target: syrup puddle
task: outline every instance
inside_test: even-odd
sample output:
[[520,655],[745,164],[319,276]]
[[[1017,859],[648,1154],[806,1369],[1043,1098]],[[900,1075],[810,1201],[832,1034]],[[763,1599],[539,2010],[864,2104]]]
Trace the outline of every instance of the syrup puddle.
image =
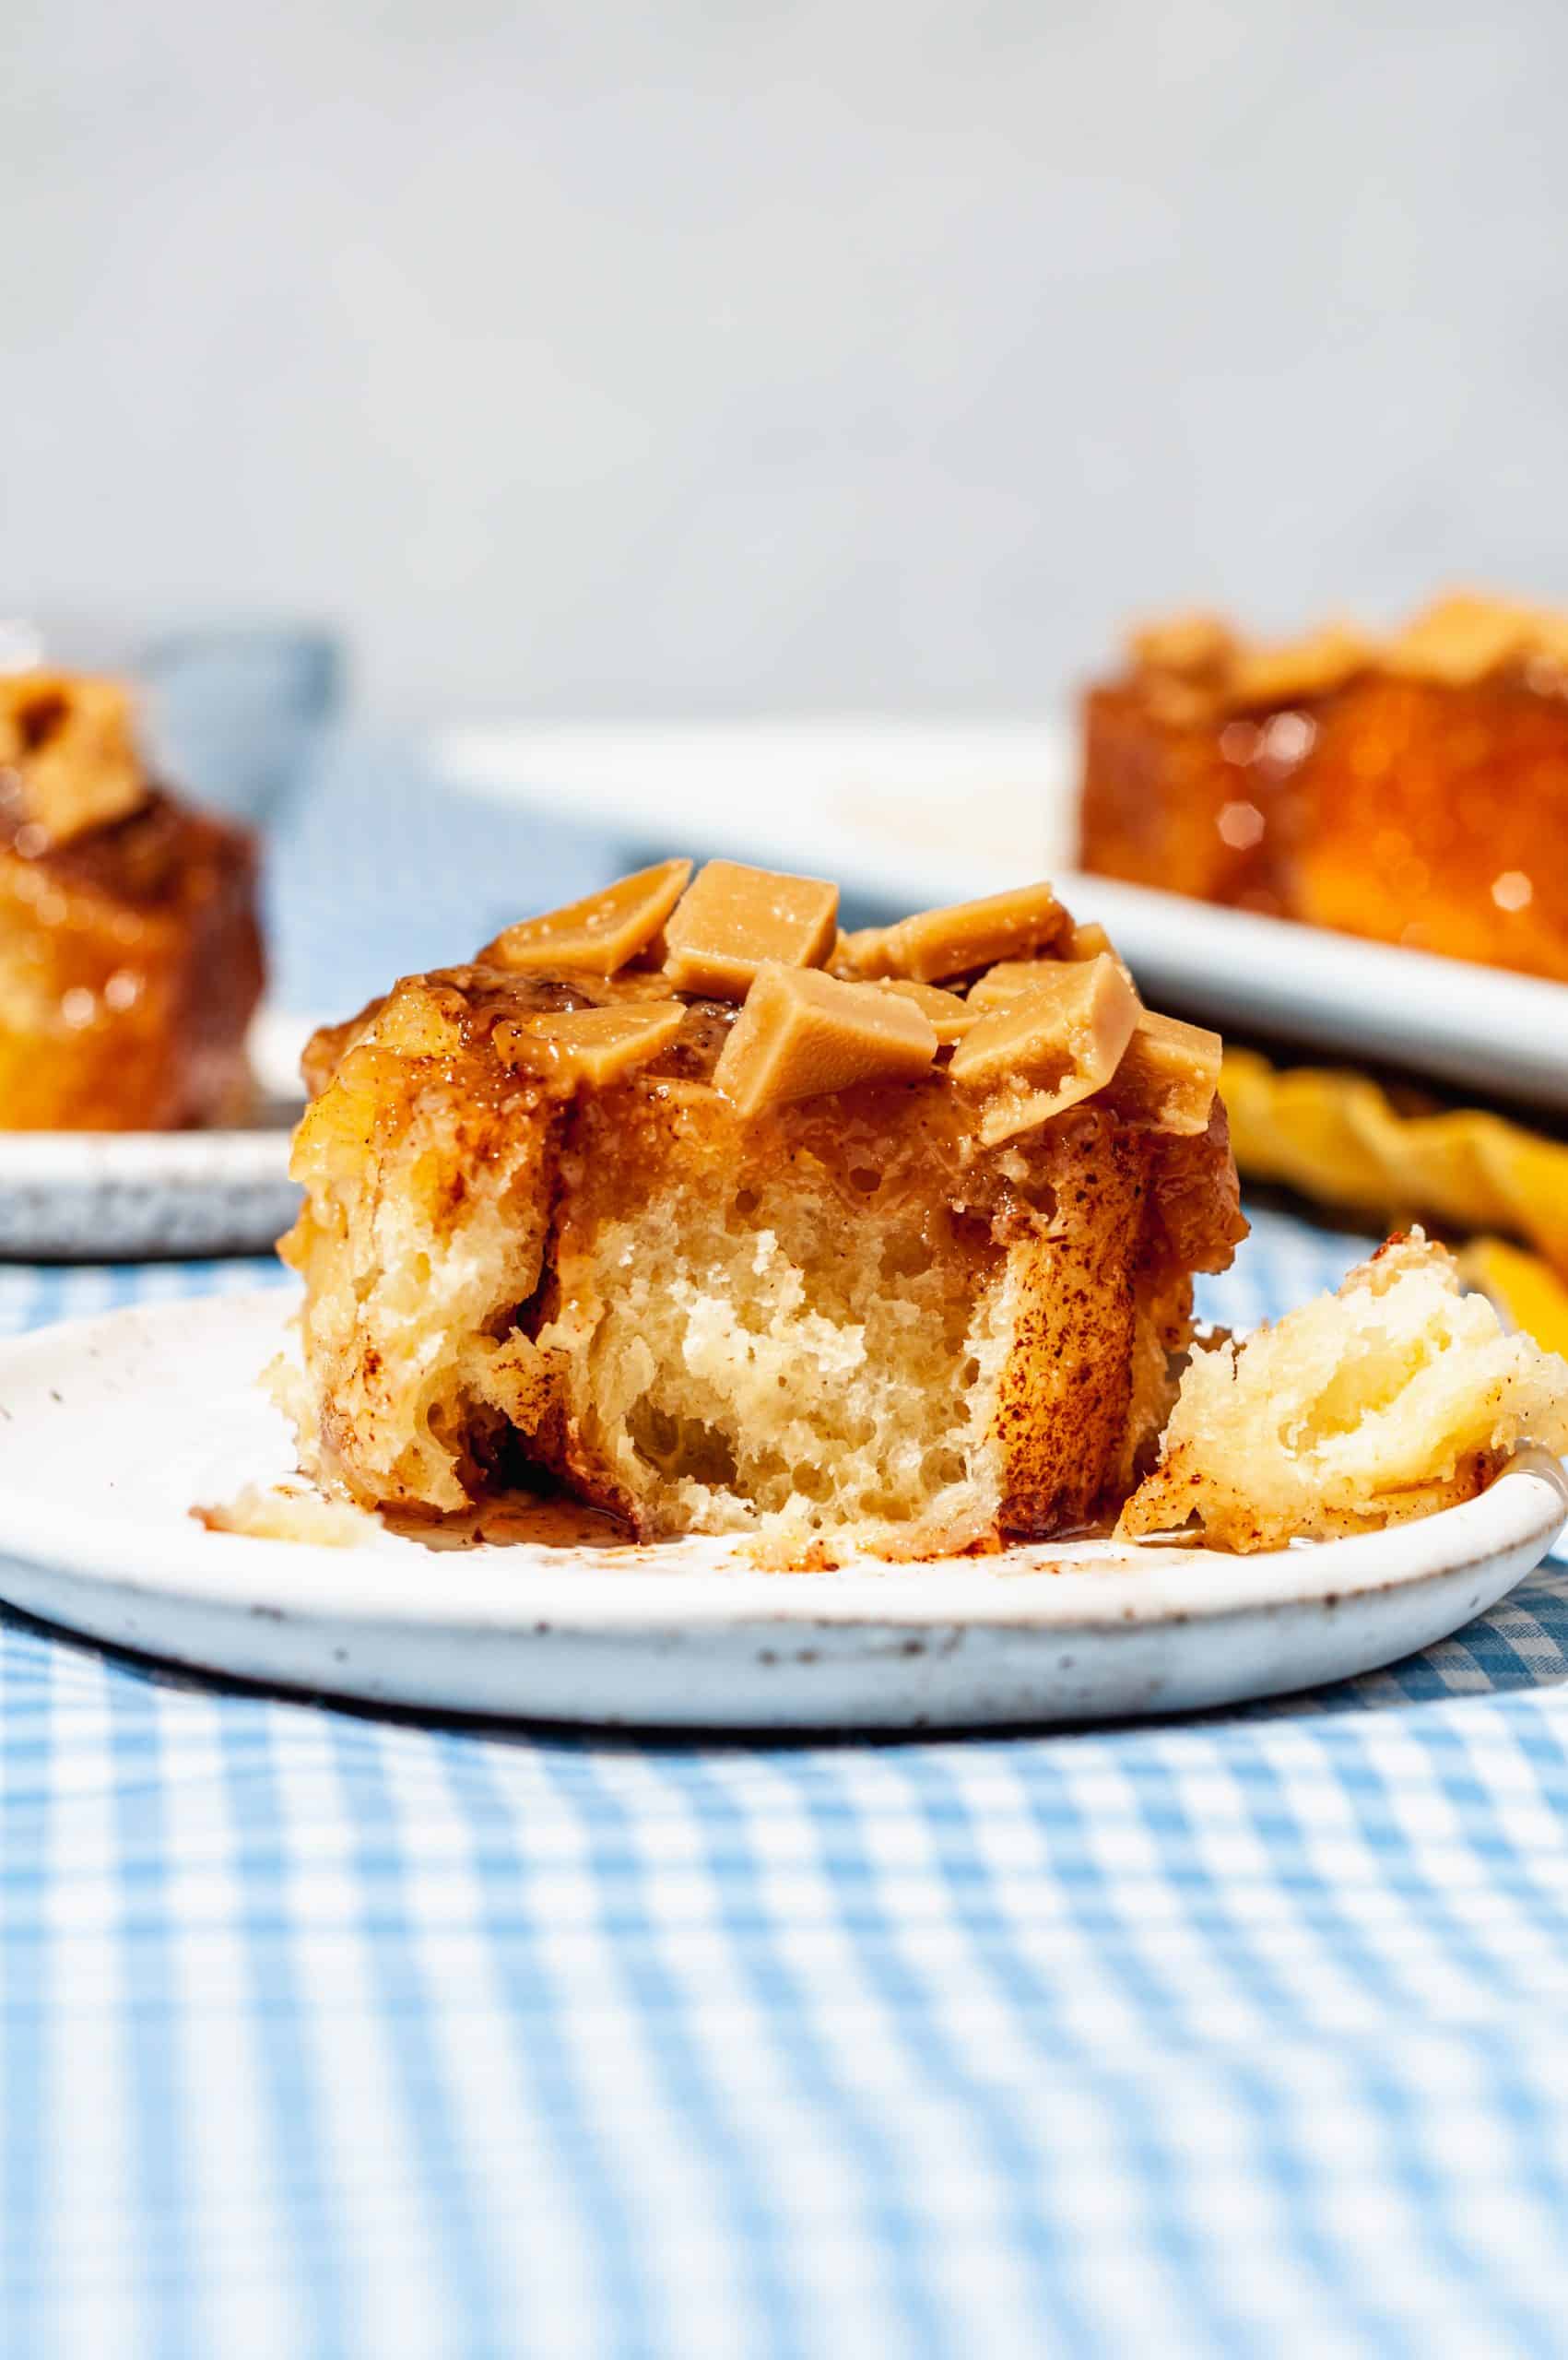
[[561,1497],[518,1493],[437,1524],[383,1511],[380,1519],[385,1530],[434,1550],[462,1550],[485,1545],[506,1546],[523,1544],[580,1552],[587,1548],[598,1552],[633,1551],[638,1547],[628,1527],[616,1516]]

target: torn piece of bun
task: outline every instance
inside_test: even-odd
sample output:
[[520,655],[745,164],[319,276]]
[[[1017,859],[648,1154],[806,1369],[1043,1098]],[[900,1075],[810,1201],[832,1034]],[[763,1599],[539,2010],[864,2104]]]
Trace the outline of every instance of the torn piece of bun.
[[1135,1540],[1196,1528],[1208,1546],[1246,1552],[1385,1528],[1477,1495],[1524,1440],[1561,1452],[1568,1448],[1568,1363],[1520,1334],[1507,1334],[1487,1297],[1463,1292],[1455,1258],[1418,1230],[1391,1239],[1350,1273],[1336,1293],[1314,1300],[1244,1339],[1195,1353],[1184,1376],[1155,1469],[1126,1505],[1117,1533]]

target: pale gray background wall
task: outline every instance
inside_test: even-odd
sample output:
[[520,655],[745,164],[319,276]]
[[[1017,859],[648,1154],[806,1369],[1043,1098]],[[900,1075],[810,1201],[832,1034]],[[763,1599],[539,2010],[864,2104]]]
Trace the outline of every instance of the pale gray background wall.
[[1134,605],[1221,598],[1270,623],[1347,601],[1375,614],[1456,573],[1568,597],[1565,12],[1545,0],[1491,6],[1120,0],[1057,7],[1007,0],[805,0],[796,6],[600,0],[506,8],[490,0],[279,0],[245,12],[205,0],[9,0],[0,18],[0,602],[166,617],[262,608],[326,612],[355,633],[366,696],[386,712],[1041,704]]

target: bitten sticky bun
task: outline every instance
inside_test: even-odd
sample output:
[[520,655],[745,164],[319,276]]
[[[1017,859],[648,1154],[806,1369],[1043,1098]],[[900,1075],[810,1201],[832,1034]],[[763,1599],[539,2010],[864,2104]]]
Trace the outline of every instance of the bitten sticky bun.
[[316,1037],[292,1165],[306,1204],[282,1251],[306,1281],[293,1406],[305,1469],[362,1505],[440,1518],[519,1482],[550,1481],[650,1538],[701,1532],[753,1536],[766,1562],[807,1565],[851,1546],[909,1558],[1067,1532],[1114,1509],[1152,1458],[1191,1330],[1192,1272],[1224,1268],[1244,1229],[1217,1088],[1219,1038],[1145,1009],[1114,950],[1041,885],[845,936],[831,885],[722,863],[666,862],[572,908],[509,928],[467,966],[404,979],[355,1020]]

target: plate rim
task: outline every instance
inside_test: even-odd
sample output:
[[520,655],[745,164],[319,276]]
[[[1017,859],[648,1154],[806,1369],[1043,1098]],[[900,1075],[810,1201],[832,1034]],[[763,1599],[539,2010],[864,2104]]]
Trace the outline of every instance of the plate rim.
[[[1034,1543],[1035,1564],[972,1558],[807,1574],[722,1565],[662,1570],[636,1550],[636,1565],[552,1564],[548,1546],[525,1542],[431,1552],[430,1580],[409,1582],[401,1561],[383,1550],[327,1547],[126,1518],[123,1513],[0,1493],[0,1556],[112,1592],[148,1595],[305,1620],[515,1629],[539,1623],[631,1635],[641,1629],[770,1627],[920,1630],[962,1623],[988,1629],[1098,1634],[1342,1605],[1447,1578],[1528,1548],[1544,1557],[1568,1519],[1568,1478],[1558,1459],[1526,1446],[1477,1498],[1382,1531],[1244,1557],[1163,1545],[1125,1567],[1073,1558],[1073,1544]],[[0,1410],[7,1379],[56,1354],[93,1349],[130,1328],[189,1331],[191,1322],[253,1322],[281,1346],[297,1292],[278,1283],[124,1305],[85,1318],[56,1322],[0,1342]],[[694,1545],[718,1557],[735,1546],[722,1539]],[[530,1569],[525,1595],[515,1588],[524,1564]]]
[[38,1186],[53,1179],[68,1186],[147,1180],[153,1185],[176,1185],[199,1165],[203,1181],[219,1165],[241,1173],[253,1170],[261,1177],[288,1176],[293,1126],[281,1124],[272,1127],[196,1128],[167,1131],[0,1131],[0,1186]]

